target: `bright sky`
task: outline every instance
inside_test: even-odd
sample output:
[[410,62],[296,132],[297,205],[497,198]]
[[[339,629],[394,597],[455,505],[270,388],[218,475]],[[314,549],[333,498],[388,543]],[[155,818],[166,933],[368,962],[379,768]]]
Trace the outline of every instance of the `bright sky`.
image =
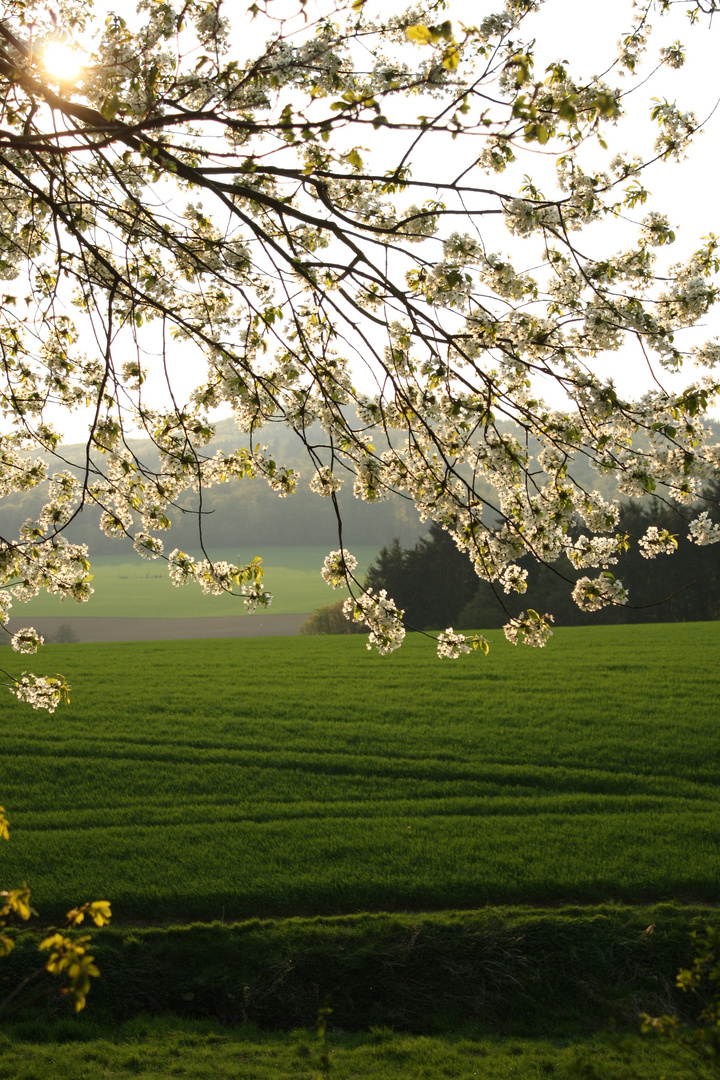
[[[712,33],[706,20],[691,28],[684,13],[686,4],[678,3],[669,16],[653,18],[658,32],[651,37],[644,71],[651,72],[660,47],[678,38],[687,46],[688,62],[680,71],[664,69],[646,85],[626,75],[628,117],[618,125],[611,150],[649,155],[656,134],[647,118],[653,96],[677,101],[682,109],[694,109],[699,119],[705,119],[717,102],[712,98],[719,29]],[[615,222],[611,251],[628,246],[637,234],[635,225],[651,208],[667,212],[678,236],[675,245],[661,251],[657,269],[687,257],[698,245],[701,237],[711,231],[720,233],[718,201],[709,197],[716,187],[717,153],[720,109],[707,122],[705,133],[697,137],[688,159],[678,164],[661,164],[645,175],[644,181],[652,194],[651,203],[628,215],[627,228]],[[536,70],[539,74],[551,60],[568,59],[574,72],[593,74],[603,71],[619,37],[628,30],[631,11],[628,0],[548,0],[528,24],[537,35]],[[504,191],[516,187],[524,173],[530,173],[549,194],[553,190],[554,159],[530,150],[523,153],[512,174],[509,169],[498,181]],[[648,387],[648,371],[615,355],[608,365],[622,395],[636,396]],[[458,22],[476,22],[497,8],[497,4],[450,0],[444,16]],[[238,53],[251,56],[263,43],[266,23],[237,20]],[[189,352],[186,363],[174,364],[179,399],[183,399],[194,385],[198,365]],[[582,235],[581,249],[584,254],[608,253],[608,226],[600,225]],[[81,414],[53,418],[69,441],[81,440],[88,420]],[[491,223],[482,227],[489,250],[512,252],[512,241],[502,228]],[[453,171],[455,159],[463,166],[468,151],[461,139],[448,143],[443,165]],[[681,344],[697,342],[718,332],[717,319],[714,326],[686,332]],[[670,390],[693,379],[687,368],[681,376],[672,378],[663,372],[661,382]],[[418,161],[414,170],[415,177],[437,169],[437,147],[432,160]],[[157,372],[145,385],[146,397],[161,393],[162,380]],[[387,15],[388,3],[368,0],[367,11],[371,16],[373,6]],[[607,164],[606,152],[588,150],[590,158],[600,153]],[[397,153],[396,144],[388,143],[388,155]],[[319,0],[310,0],[308,10],[312,19],[312,8]],[[415,101],[407,107],[420,112]],[[89,352],[93,345],[88,338],[85,346]],[[358,383],[366,383],[358,371]],[[286,1],[278,0],[276,10]],[[607,80],[616,83],[613,73]]]

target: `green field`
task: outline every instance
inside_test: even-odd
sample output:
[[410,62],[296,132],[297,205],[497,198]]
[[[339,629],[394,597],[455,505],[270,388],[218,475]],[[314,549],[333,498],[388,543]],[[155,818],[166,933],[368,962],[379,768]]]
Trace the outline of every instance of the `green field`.
[[[44,592],[25,605],[15,604],[13,616],[66,616],[182,618],[209,616],[233,616],[246,614],[241,598],[228,595],[216,597],[203,595],[198,586],[175,587],[169,580],[166,564],[162,560],[148,561],[126,552],[118,556],[97,556],[92,558],[93,587],[95,591],[89,602],[82,604],[66,602]],[[258,550],[212,550],[213,558],[243,564],[257,555],[262,556],[266,587],[274,596],[270,612],[289,614],[309,613],[319,606],[330,604],[347,595],[346,590],[333,591],[322,579],[320,571],[327,548],[298,546],[294,547],[263,547]],[[377,553],[376,547],[360,547],[352,550],[359,563],[356,573],[361,577]],[[192,552],[198,559],[200,552]]]
[[[1,1038],[0,1076],[32,1080],[65,1080],[69,1075],[90,1080],[136,1077],[140,1073],[148,1080],[181,1075],[188,1080],[205,1080],[209,1077],[251,1077],[255,1080],[274,1080],[278,1076],[317,1080],[319,1073],[319,1042],[314,1032],[301,1030],[288,1034],[225,1029],[216,1024],[166,1018],[156,1020],[140,1017],[115,1030],[93,1032],[91,1027],[80,1038],[77,1024],[59,1023],[39,1030],[40,1025],[19,1025]],[[591,1062],[597,1076],[612,1078],[630,1063],[643,1075],[663,1074],[671,1080],[683,1080],[687,1075],[687,1057],[668,1061],[661,1048],[637,1037],[617,1041],[604,1036],[582,1043],[570,1040],[476,1039],[463,1035],[426,1037],[397,1034],[380,1028],[366,1035],[332,1034],[330,1042],[331,1077],[341,1080],[390,1080],[400,1075],[426,1080],[444,1078],[499,1080],[538,1080],[543,1077],[576,1077],[578,1065]]]
[[82,897],[110,898],[119,920],[235,919],[251,916],[459,908],[502,903],[633,902],[671,898],[716,902],[720,867],[720,773],[717,743],[720,625],[680,624],[665,626],[584,628],[557,631],[548,650],[513,649],[493,634],[490,657],[473,656],[454,663],[437,661],[430,641],[414,635],[398,653],[385,659],[366,653],[362,638],[276,639],[45,647],[33,667],[65,672],[74,686],[72,706],[49,717],[29,711],[2,697],[4,752],[0,788],[12,825],[11,843],[3,846],[4,883],[32,882],[37,907],[51,917]]

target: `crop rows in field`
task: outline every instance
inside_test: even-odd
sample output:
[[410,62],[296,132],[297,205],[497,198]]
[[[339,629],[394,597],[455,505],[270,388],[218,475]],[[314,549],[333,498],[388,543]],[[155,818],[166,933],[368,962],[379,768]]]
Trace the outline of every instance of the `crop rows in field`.
[[710,624],[560,630],[544,652],[511,648],[494,635],[490,656],[440,663],[428,641],[415,636],[392,658],[370,656],[359,638],[256,640],[47,647],[44,667],[65,671],[74,686],[72,706],[47,718],[0,698],[4,725],[2,794],[12,825],[11,843],[4,846],[4,882],[32,881],[37,906],[50,915],[82,897],[109,897],[121,918],[238,918],[252,915],[347,912],[359,910],[471,907],[483,904],[681,898],[716,900],[720,861],[717,649],[720,627]]

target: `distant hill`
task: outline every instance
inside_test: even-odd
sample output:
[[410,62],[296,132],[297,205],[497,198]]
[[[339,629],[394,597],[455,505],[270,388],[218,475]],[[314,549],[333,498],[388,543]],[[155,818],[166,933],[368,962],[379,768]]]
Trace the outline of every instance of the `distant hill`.
[[[297,435],[278,423],[261,429],[258,442],[268,445],[278,461],[299,470],[301,478],[296,495],[281,500],[262,479],[234,481],[208,489],[203,494],[202,534],[207,545],[223,549],[271,546],[323,545],[330,549],[338,546],[337,524],[331,500],[318,497],[307,486],[314,470]],[[427,531],[428,523],[421,523],[412,502],[397,496],[371,506],[353,497],[351,484],[348,480],[338,495],[343,521],[343,539],[346,546],[375,545],[379,548],[397,538],[404,547],[412,546]],[[169,515],[173,523],[165,544],[193,551],[199,546],[197,499],[189,492]],[[66,535],[74,541],[87,543],[92,554],[110,554],[123,551],[121,542],[105,537],[98,528],[99,510],[88,507],[69,528]],[[37,516],[43,501],[42,492],[33,491],[5,497],[2,503],[2,533],[11,535],[26,518]],[[583,457],[572,464],[573,476],[589,490],[599,490],[607,499],[617,494],[612,474],[597,474]],[[215,437],[207,449],[210,454],[219,449],[228,452],[249,444],[230,418],[217,423]],[[128,444],[141,460],[151,463],[157,457],[150,440],[130,440]],[[85,445],[77,444],[61,447],[61,456],[79,469],[85,457]],[[494,504],[495,492],[488,486],[480,486],[479,493]],[[323,442],[320,428],[310,430],[311,437]],[[511,431],[515,425],[504,423],[502,429]],[[720,440],[720,424],[712,424]]]
[[[301,477],[296,495],[280,499],[263,478],[235,480],[204,490],[202,527],[205,544],[218,549],[277,546],[322,545],[329,550],[338,546],[337,523],[332,502],[311,492],[308,485],[314,469],[295,433],[278,425],[262,431],[260,442],[268,444],[279,463],[298,469]],[[351,482],[347,482],[338,494],[343,520],[344,542],[347,547],[388,544],[397,536],[405,544],[412,544],[427,530],[410,501],[396,497],[371,506],[353,497]],[[171,527],[165,545],[193,551],[199,546],[197,499],[191,492],[183,496],[179,508],[170,508]],[[93,554],[122,553],[122,542],[105,536],[98,530],[99,509],[88,506],[69,527],[65,535],[73,541],[86,543]],[[2,502],[2,535],[11,536],[27,518],[36,518],[44,501],[42,489],[5,497]],[[248,442],[231,419],[217,423],[215,437],[207,450],[210,455],[219,449],[230,453]],[[70,466],[80,470],[86,451],[84,444],[63,445],[58,452],[65,461],[51,462],[51,472]],[[128,445],[140,459],[150,464],[158,458],[150,440],[128,440]]]

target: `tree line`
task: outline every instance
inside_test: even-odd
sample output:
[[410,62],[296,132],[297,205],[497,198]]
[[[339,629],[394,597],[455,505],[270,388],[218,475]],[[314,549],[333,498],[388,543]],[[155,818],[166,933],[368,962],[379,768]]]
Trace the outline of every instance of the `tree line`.
[[[688,510],[657,501],[654,507],[628,500],[622,504],[618,532],[632,541],[644,535],[651,522],[668,530],[678,543],[674,555],[657,556],[662,560],[662,572],[658,573],[658,563],[644,558],[635,542],[612,569],[629,592],[629,602],[591,613],[580,610],[571,598],[573,584],[588,570],[575,570],[565,558],[552,565],[540,564],[527,557],[521,564],[528,569],[527,592],[510,600],[496,584],[479,580],[466,556],[458,550],[449,534],[436,524],[412,547],[403,547],[398,538],[383,548],[367,572],[365,587],[375,592],[385,588],[405,614],[407,628],[436,630],[451,626],[457,629],[501,627],[520,604],[541,612],[552,612],[558,624],[623,623],[712,620],[720,618],[720,547],[698,547],[687,539]],[[708,501],[717,505],[720,485],[718,481],[705,491]],[[571,531],[575,539],[582,531],[576,526]]]

